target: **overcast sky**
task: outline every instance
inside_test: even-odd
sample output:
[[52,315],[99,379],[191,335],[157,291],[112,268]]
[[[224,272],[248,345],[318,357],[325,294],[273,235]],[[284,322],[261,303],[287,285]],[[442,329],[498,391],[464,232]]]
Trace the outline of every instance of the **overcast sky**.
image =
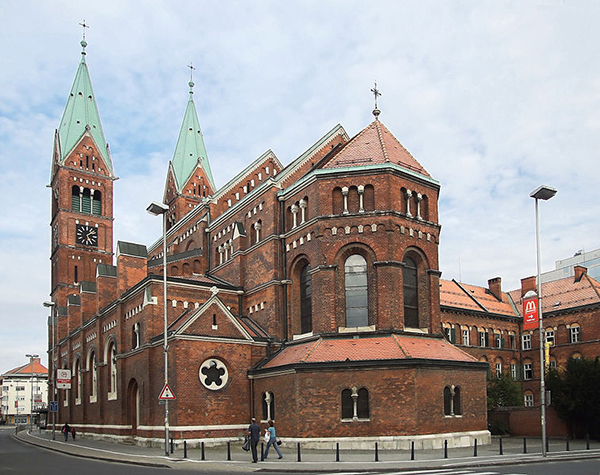
[[542,271],[553,270],[555,260],[600,247],[600,159],[600,5],[596,0],[436,1],[147,1],[105,0],[101,2],[0,0],[0,188],[2,207],[0,214],[0,373],[26,363],[25,353],[38,353],[46,363],[47,310],[41,306],[50,293],[50,192],[48,187],[54,131],[58,126],[80,58],[81,22],[89,23],[87,59],[104,130],[119,181],[115,182],[115,240],[152,244],[160,234],[160,221],[144,212],[151,200],[161,201],[168,162],[172,156],[188,96],[189,64],[193,62],[196,105],[217,188],[270,148],[286,166],[339,122],[352,137],[373,120],[373,82],[378,80],[381,120],[440,184],[440,268],[443,277],[486,287],[488,278],[501,277],[504,291],[519,288],[521,278],[536,274],[534,204],[528,193],[543,183],[559,189],[554,199],[541,203]]

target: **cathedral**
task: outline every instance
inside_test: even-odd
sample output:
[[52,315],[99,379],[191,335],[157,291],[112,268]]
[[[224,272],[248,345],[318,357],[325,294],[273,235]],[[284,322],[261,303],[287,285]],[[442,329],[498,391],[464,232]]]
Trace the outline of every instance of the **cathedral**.
[[[165,433],[165,398],[171,437],[176,440],[222,442],[239,437],[253,416],[263,424],[273,419],[284,442],[301,442],[318,446],[361,447],[360,443],[379,441],[393,449],[445,440],[457,446],[489,442],[486,401],[486,380],[491,362],[478,345],[509,351],[521,368],[520,350],[507,344],[521,341],[520,316],[513,301],[521,298],[501,292],[499,279],[490,281],[489,290],[441,280],[438,256],[441,227],[438,214],[440,185],[380,121],[376,105],[373,121],[352,137],[338,124],[286,165],[270,150],[255,159],[223,186],[215,184],[194,101],[192,81],[174,153],[166,168],[164,195],[158,198],[166,235],[149,245],[113,241],[113,186],[117,177],[103,130],[86,60],[86,42],[82,41],[81,60],[55,136],[51,169],[51,296],[56,314],[54,331],[49,333],[50,375],[57,369],[71,370],[71,383],[58,390],[58,423],[68,422],[80,432],[143,442],[159,442]],[[491,323],[481,341],[482,318]],[[469,351],[476,340],[478,351]]]

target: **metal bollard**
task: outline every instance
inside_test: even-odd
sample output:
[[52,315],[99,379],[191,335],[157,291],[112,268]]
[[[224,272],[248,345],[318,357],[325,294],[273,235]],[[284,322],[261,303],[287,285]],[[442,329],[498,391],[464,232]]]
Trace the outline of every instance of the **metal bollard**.
[[261,442],[261,455],[260,460],[263,461],[264,461],[264,442]]
[[187,458],[187,441],[184,440],[184,446],[183,444],[184,452],[184,456],[182,457]]
[[203,440],[201,443],[201,460],[204,461],[205,459],[205,443]]
[[412,441],[411,444],[411,460],[415,460],[414,443],[414,441]]
[[378,450],[378,444],[379,443],[375,442],[375,462],[378,462],[379,461]]
[[569,442],[569,436],[567,436],[566,439],[566,451],[570,451]]
[[227,443],[227,461],[231,461],[231,445],[229,440]]
[[546,440],[545,444],[546,452],[549,452],[549,437],[547,437]]
[[444,442],[444,458],[448,458],[448,444],[446,439]]
[[339,444],[339,443],[340,442],[336,443],[336,462],[340,462]]
[[499,439],[499,455],[503,455],[503,441],[501,436]]
[[301,449],[300,442],[298,442],[297,445],[297,461],[300,462],[301,462]]
[[590,448],[590,440],[589,433],[586,433],[586,450],[589,450]]
[[173,454],[174,452],[174,441],[172,437],[170,440],[170,453]]
[[474,439],[474,455],[472,456],[477,457],[477,439]]
[[526,454],[527,452],[527,448],[526,439],[524,436],[523,441],[523,454]]

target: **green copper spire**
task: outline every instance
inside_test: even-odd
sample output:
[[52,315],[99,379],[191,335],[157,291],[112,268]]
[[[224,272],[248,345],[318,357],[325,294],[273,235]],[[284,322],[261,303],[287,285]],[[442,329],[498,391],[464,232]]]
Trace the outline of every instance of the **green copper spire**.
[[113,168],[109,150],[104,136],[87,65],[85,59],[87,43],[84,38],[81,42],[82,50],[82,56],[64,112],[58,130],[58,135],[60,143],[60,162],[62,163],[88,130],[98,148],[98,152],[108,168],[111,176],[113,175]]
[[193,98],[193,90],[194,84],[191,79],[189,83],[190,89],[188,102],[172,161],[172,166],[174,171],[177,187],[177,191],[181,191],[196,168],[198,164],[202,167],[213,190],[215,189],[213,178],[205,147],[201,130]]

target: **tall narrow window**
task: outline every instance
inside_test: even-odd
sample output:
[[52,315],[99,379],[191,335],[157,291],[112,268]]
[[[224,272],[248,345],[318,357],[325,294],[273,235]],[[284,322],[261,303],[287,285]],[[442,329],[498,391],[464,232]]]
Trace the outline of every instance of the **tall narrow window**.
[[270,392],[266,392],[262,394],[262,403],[263,421],[275,420],[275,402],[274,393]]
[[342,410],[342,419],[353,419],[353,407],[352,394],[350,389],[344,389],[341,394]]
[[93,199],[92,204],[92,214],[97,215],[101,215],[102,213],[102,194],[99,190],[95,190],[93,196],[92,194]]
[[345,263],[345,286],[346,308],[346,327],[353,327],[368,326],[368,292],[367,269],[367,262],[361,255],[355,254],[348,257]]
[[77,211],[81,211],[81,205],[80,190],[79,186],[73,186],[72,189],[72,210]]
[[75,265],[74,268],[74,283],[78,283],[79,282],[78,277],[78,266]]
[[83,191],[82,202],[82,207],[81,211],[85,212],[86,213],[91,213],[91,196],[90,189],[86,187]]
[[110,376],[109,393],[109,398],[116,398],[117,386],[117,371],[116,350],[115,343],[111,341],[108,357],[109,355],[109,362],[108,360]]
[[403,289],[404,311],[404,326],[410,328],[419,328],[418,290],[417,271],[417,267],[415,262],[411,257],[406,257],[403,262],[404,263],[403,272]]
[[300,297],[301,329],[301,333],[307,333],[312,331],[312,285],[310,271],[310,265],[306,264],[302,269],[300,275]]

